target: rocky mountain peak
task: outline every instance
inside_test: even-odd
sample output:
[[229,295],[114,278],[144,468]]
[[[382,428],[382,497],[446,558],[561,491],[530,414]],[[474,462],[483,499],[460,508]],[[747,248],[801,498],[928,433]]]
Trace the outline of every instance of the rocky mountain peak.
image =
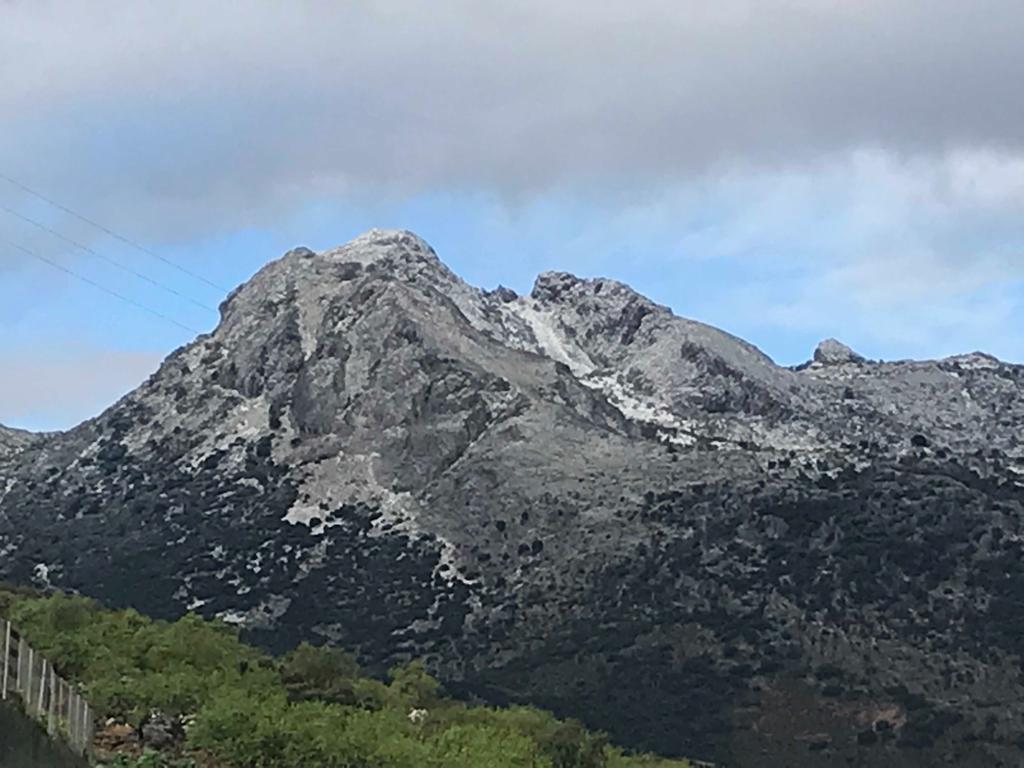
[[341,246],[320,252],[298,247],[263,268],[248,282],[234,291],[222,305],[222,322],[214,336],[224,342],[245,345],[250,337],[261,335],[260,329],[277,335],[285,325],[293,328],[301,338],[307,355],[315,351],[319,335],[327,330],[322,325],[327,308],[333,306],[335,312],[358,313],[363,303],[381,299],[382,290],[352,290],[369,282],[402,286],[420,294],[433,293],[450,300],[471,316],[478,314],[481,292],[467,285],[441,262],[434,250],[420,237],[410,231],[374,229]]
[[833,338],[828,338],[819,343],[814,352],[813,358],[814,362],[824,365],[838,365],[865,362],[865,358],[855,352],[848,346]]
[[268,264],[249,281],[231,293],[227,304],[243,293],[264,293],[305,287],[310,282],[336,283],[348,281],[365,273],[408,281],[433,273],[435,278],[457,281],[457,277],[444,265],[430,246],[416,234],[406,230],[389,230],[373,229],[345,244],[319,253],[305,247],[294,248],[279,259]]
[[407,230],[394,230],[372,229],[342,246],[325,251],[321,256],[325,259],[341,263],[357,263],[369,268],[377,267],[390,270],[397,278],[416,274],[425,270],[436,269],[448,271],[432,248],[419,235]]
[[965,369],[982,370],[996,370],[1006,366],[1006,364],[996,357],[986,353],[976,351],[974,352],[953,356],[945,358],[942,362],[955,365]]
[[549,355],[559,354],[587,384],[607,393],[619,408],[679,437],[678,430],[686,428],[695,412],[730,413],[736,411],[769,413],[784,408],[798,382],[753,345],[709,325],[682,318],[621,282],[605,278],[584,279],[565,272],[545,272],[538,277],[530,297],[534,305],[529,315],[539,327],[538,312],[545,321],[541,327]]
[[624,303],[642,304],[651,309],[658,309],[668,313],[667,308],[657,305],[625,283],[606,278],[582,278],[564,271],[549,271],[541,273],[536,279],[530,297],[536,301],[552,304],[578,304],[582,302],[588,303],[592,311],[604,307],[621,307]]
[[496,300],[501,303],[508,303],[516,301],[520,298],[516,291],[503,285],[499,285],[494,289],[489,291],[485,291],[485,296]]
[[568,297],[574,288],[584,283],[585,281],[568,272],[556,271],[550,271],[539,274],[536,279],[530,295],[534,300],[549,302],[556,302]]

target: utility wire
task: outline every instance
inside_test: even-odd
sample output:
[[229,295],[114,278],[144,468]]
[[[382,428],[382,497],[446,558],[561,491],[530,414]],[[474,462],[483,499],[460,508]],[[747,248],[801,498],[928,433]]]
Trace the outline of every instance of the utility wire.
[[91,219],[33,189],[0,171],[0,178],[19,189],[36,198],[93,227],[111,237],[203,283],[224,293],[229,293],[231,289],[225,288],[161,255]]
[[164,291],[204,309],[213,312],[217,311],[214,307],[197,300],[144,274],[73,239],[66,236],[57,230],[39,221],[27,216],[5,205],[0,204],[0,210],[54,236],[66,243],[108,263]]
[[0,236],[0,243],[4,244],[46,264],[124,302],[144,311],[191,333],[200,334],[203,333],[164,314],[103,285],[49,258]]

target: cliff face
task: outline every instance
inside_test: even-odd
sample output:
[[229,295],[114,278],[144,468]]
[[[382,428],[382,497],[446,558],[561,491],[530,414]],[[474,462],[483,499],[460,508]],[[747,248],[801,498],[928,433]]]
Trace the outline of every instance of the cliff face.
[[66,433],[30,439],[0,432],[0,578],[66,587],[165,617],[192,610],[238,623],[255,639],[279,649],[306,638],[357,646],[369,663],[382,666],[408,653],[426,658],[451,687],[497,700],[524,698],[612,731],[620,743],[753,765],[769,755],[793,765],[839,764],[849,757],[878,765],[926,765],[959,751],[962,765],[1018,764],[1024,735],[1022,513],[1024,509],[1024,369],[978,354],[927,362],[870,363],[831,339],[797,370],[779,367],[750,344],[708,326],[680,318],[618,282],[544,273],[527,297],[466,286],[412,233],[373,231],[343,247],[318,254],[300,248],[269,265],[225,301],[218,329],[174,353],[146,383],[98,418]]

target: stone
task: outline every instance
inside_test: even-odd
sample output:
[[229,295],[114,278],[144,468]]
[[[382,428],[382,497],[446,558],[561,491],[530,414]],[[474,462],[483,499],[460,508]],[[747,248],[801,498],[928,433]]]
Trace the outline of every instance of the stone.
[[865,358],[855,352],[851,348],[835,339],[831,338],[823,341],[816,347],[813,357],[814,362],[824,365],[837,365],[861,363],[865,362]]
[[145,716],[140,724],[139,731],[143,745],[156,750],[166,750],[181,744],[185,738],[185,730],[180,720],[166,715],[162,713],[154,711]]

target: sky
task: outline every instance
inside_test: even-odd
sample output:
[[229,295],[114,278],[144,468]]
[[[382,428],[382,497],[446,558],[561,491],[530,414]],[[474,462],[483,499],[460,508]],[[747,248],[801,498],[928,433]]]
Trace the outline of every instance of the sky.
[[141,3],[124,0],[0,0],[0,423],[31,429],[64,429],[97,414],[152,373],[167,354],[218,323],[217,306],[229,290],[292,247],[332,248],[373,227],[411,229],[426,239],[450,267],[472,284],[528,292],[537,273],[554,269],[621,280],[681,315],[716,325],[753,342],[782,365],[806,361],[821,338],[836,337],[872,359],[933,358],[979,350],[1024,363],[1024,45],[1024,11],[1017,0],[614,0],[469,0],[329,2],[325,0]]

